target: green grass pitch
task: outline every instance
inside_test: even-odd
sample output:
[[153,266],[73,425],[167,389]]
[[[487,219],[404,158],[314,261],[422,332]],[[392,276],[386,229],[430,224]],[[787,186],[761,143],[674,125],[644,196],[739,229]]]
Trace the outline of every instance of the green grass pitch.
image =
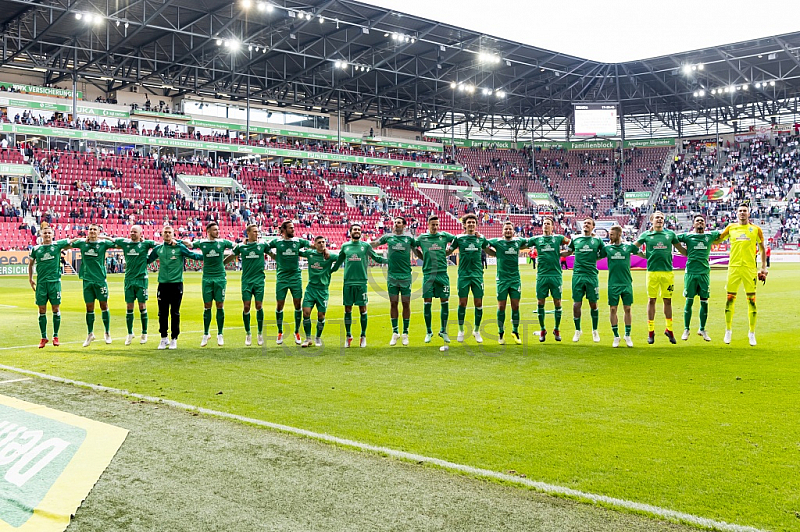
[[[202,325],[199,274],[188,274],[182,311],[183,328],[178,351],[158,351],[157,301],[150,301],[150,343],[123,346],[125,332],[122,275],[110,276],[113,345],[104,345],[102,337],[86,350],[79,345],[86,335],[80,281],[73,276],[63,280],[61,347],[0,349],[3,364],[152,395],[498,471],[515,470],[528,478],[740,524],[776,530],[797,530],[800,525],[800,341],[797,301],[800,297],[800,269],[795,265],[774,265],[767,285],[759,288],[758,347],[747,345],[747,303],[742,293],[737,302],[732,345],[722,344],[725,271],[712,271],[712,297],[708,330],[714,340],[709,344],[696,335],[696,315],[690,340],[672,347],[661,333],[664,322],[658,309],[656,346],[646,346],[644,272],[634,272],[636,296],[633,330],[634,348],[613,349],[604,290],[600,302],[601,344],[592,344],[588,306],[584,304],[583,339],[572,344],[571,302],[566,299],[561,342],[539,343],[535,337],[534,271],[523,266],[523,319],[528,321],[526,345],[496,345],[494,267],[486,272],[485,344],[479,347],[469,335],[465,345],[455,344],[456,301],[451,299],[451,351],[439,353],[440,338],[425,346],[421,300],[412,301],[411,346],[390,348],[389,300],[373,289],[369,300],[369,348],[341,350],[341,274],[334,274],[324,349],[274,345],[275,324],[267,325],[265,348],[244,348],[238,274],[229,274],[225,347],[199,347]],[[0,348],[36,345],[39,337],[33,293],[24,277],[2,279],[0,306]],[[266,318],[274,321],[274,273],[267,272]],[[675,297],[675,334],[683,329],[683,297]],[[676,295],[682,290],[682,272],[676,272]],[[434,302],[434,328],[438,327],[438,302]],[[569,296],[569,273],[565,274],[565,296]],[[372,269],[380,287],[382,270]],[[552,329],[553,315],[547,314],[547,328]],[[103,332],[99,312],[95,330]],[[155,294],[156,278],[151,275],[151,292]]]

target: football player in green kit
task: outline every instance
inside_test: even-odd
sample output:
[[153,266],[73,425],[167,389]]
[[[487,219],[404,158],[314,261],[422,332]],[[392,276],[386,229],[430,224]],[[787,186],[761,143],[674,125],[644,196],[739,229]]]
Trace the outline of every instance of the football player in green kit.
[[371,246],[361,240],[362,228],[359,223],[353,223],[350,228],[350,234],[351,240],[342,245],[337,259],[331,271],[335,273],[344,263],[344,280],[343,291],[344,321],[346,332],[345,348],[350,348],[352,341],[351,327],[352,323],[352,306],[359,306],[361,332],[360,339],[360,347],[367,347],[366,334],[368,322],[367,308],[368,300],[368,290],[367,286],[368,278],[369,258],[380,264],[385,264],[389,262],[376,253]]
[[464,342],[464,325],[469,294],[472,292],[475,309],[473,335],[477,343],[483,342],[480,330],[483,312],[482,301],[484,293],[484,286],[482,260],[483,250],[489,245],[489,241],[477,233],[477,215],[470,213],[461,218],[465,233],[456,236],[447,251],[448,255],[459,249],[457,291],[459,300],[458,313],[458,322],[459,332],[457,338],[459,342]]
[[573,306],[573,317],[575,325],[575,333],[573,337],[573,342],[579,342],[582,333],[581,328],[582,301],[584,297],[589,301],[592,324],[592,339],[596,343],[601,340],[597,329],[599,322],[599,313],[597,305],[599,297],[599,274],[597,266],[597,261],[602,258],[603,242],[592,234],[596,225],[592,218],[585,218],[582,224],[583,233],[571,240],[567,250],[560,254],[565,257],[575,253],[572,284]]
[[264,318],[263,303],[265,288],[265,279],[264,268],[265,258],[269,247],[269,243],[258,241],[259,232],[257,225],[249,224],[246,228],[246,239],[245,243],[234,245],[233,254],[225,258],[224,264],[234,261],[238,255],[241,259],[242,264],[241,285],[241,290],[243,305],[243,322],[246,334],[245,341],[245,346],[252,346],[251,321],[250,313],[252,301],[255,300],[257,328],[257,342],[258,346],[263,346],[263,328]]
[[503,227],[503,237],[489,240],[488,254],[496,256],[497,262],[496,271],[497,303],[498,343],[501,345],[505,344],[505,323],[507,300],[511,300],[511,313],[512,333],[515,343],[521,344],[522,340],[518,331],[520,319],[521,280],[519,270],[519,255],[521,250],[528,248],[528,239],[522,239],[514,237],[514,226],[512,222],[506,221]]
[[[308,262],[308,282],[306,286],[302,305],[305,339],[300,347],[323,346],[321,337],[325,324],[325,319],[329,297],[329,287],[331,280],[332,267],[338,258],[338,253],[331,253],[327,250],[325,237],[317,236],[314,241],[314,250],[301,250],[300,255],[306,258]],[[315,306],[317,310],[317,316],[316,335],[312,344],[311,337],[311,313]]]
[[95,338],[93,331],[95,319],[95,301],[98,301],[101,309],[101,315],[105,331],[104,338],[106,344],[112,344],[112,339],[110,333],[110,312],[108,308],[108,291],[106,261],[106,251],[117,246],[112,240],[106,237],[100,237],[100,228],[97,224],[93,223],[89,226],[87,238],[73,241],[72,247],[79,249],[82,255],[79,276],[83,281],[83,293],[86,310],[87,338],[82,345],[87,348]]
[[610,320],[614,337],[612,347],[617,348],[620,344],[620,339],[618,321],[618,306],[621,298],[624,311],[624,322],[625,326],[624,339],[627,347],[633,347],[631,335],[632,318],[631,309],[633,301],[633,292],[630,256],[635,255],[642,255],[637,246],[622,242],[622,228],[618,225],[614,225],[609,229],[610,243],[605,246],[604,253],[607,259],[608,269],[608,295],[610,311]]
[[284,220],[280,226],[280,236],[269,243],[270,250],[275,250],[270,253],[275,259],[277,264],[276,273],[276,319],[278,331],[276,343],[283,344],[283,321],[285,300],[287,293],[291,291],[294,308],[294,319],[295,323],[294,338],[297,345],[301,345],[300,331],[302,316],[301,304],[302,292],[302,275],[299,265],[300,249],[311,248],[312,244],[308,240],[296,238],[292,220]]
[[449,314],[450,283],[447,268],[447,246],[455,237],[450,233],[439,231],[439,217],[431,214],[428,218],[428,232],[417,236],[416,241],[417,246],[421,251],[423,262],[423,289],[424,315],[427,331],[424,342],[429,344],[432,339],[432,300],[435,296],[440,299],[441,308],[440,315],[441,326],[439,335],[445,343],[439,350],[444,351],[449,349],[450,338],[447,332],[447,325]]
[[561,265],[561,246],[569,244],[570,239],[564,235],[554,234],[554,222],[552,218],[544,218],[543,223],[543,235],[532,237],[528,242],[529,246],[536,249],[538,256],[537,276],[536,281],[537,313],[540,326],[539,342],[544,342],[547,332],[545,328],[545,305],[547,297],[551,296],[554,304],[555,326],[553,333],[555,341],[561,341],[560,326],[562,315],[562,298],[563,276]]
[[[61,250],[69,248],[74,241],[67,239],[53,241],[54,231],[47,222],[43,222],[40,227],[42,243],[32,248],[30,252],[30,260],[28,266],[29,282],[35,293],[35,303],[38,307],[39,313],[38,319],[41,335],[40,348],[44,348],[48,342],[47,333],[47,303],[50,302],[53,319],[53,346],[60,346],[58,335],[61,321],[60,307],[61,299],[61,273],[60,264]],[[36,271],[36,281],[33,280],[34,266]]]
[[705,328],[708,315],[708,300],[710,296],[710,268],[709,257],[712,243],[720,237],[721,231],[714,231],[706,232],[706,221],[704,216],[696,215],[693,220],[694,231],[679,235],[677,240],[685,245],[687,252],[687,261],[684,279],[684,297],[686,298],[684,312],[684,329],[681,339],[685,341],[689,339],[693,303],[696,296],[700,298],[699,322],[700,321],[698,333],[706,342],[711,340]]
[[[388,263],[387,282],[387,289],[390,301],[390,316],[393,333],[389,345],[395,346],[398,340],[402,338],[402,345],[406,346],[409,344],[408,335],[410,320],[410,310],[412,275],[410,258],[411,252],[416,246],[416,240],[410,235],[406,234],[406,219],[401,216],[394,217],[393,232],[382,236],[370,244],[374,248],[387,244],[388,249],[387,256]],[[401,299],[403,308],[403,330],[402,337],[399,333],[399,313],[398,304]]]
[[146,303],[148,299],[148,283],[147,261],[150,250],[157,245],[153,240],[145,240],[142,236],[142,227],[134,224],[130,229],[130,238],[118,238],[114,240],[116,247],[122,250],[125,262],[124,285],[124,291],[126,306],[126,316],[127,336],[124,345],[130,345],[133,340],[134,305],[138,301],[142,328],[140,344],[147,343],[148,317]]
[[224,263],[224,254],[226,249],[231,249],[235,246],[231,241],[219,238],[220,229],[216,222],[210,222],[206,227],[207,238],[191,242],[186,242],[186,247],[198,249],[203,256],[202,281],[202,294],[204,306],[203,320],[204,324],[204,332],[200,347],[205,347],[210,339],[209,333],[212,314],[212,304],[216,303],[216,320],[218,332],[217,339],[218,346],[224,346],[223,330],[225,317],[224,304],[227,281]]

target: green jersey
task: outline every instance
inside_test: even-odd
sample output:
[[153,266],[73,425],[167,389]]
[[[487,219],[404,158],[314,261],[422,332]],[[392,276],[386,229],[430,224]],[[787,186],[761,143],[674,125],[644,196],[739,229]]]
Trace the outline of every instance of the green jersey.
[[538,256],[537,269],[537,275],[541,276],[546,275],[555,275],[560,276],[562,275],[560,251],[561,246],[566,239],[564,235],[558,235],[554,234],[549,236],[543,235],[532,237],[528,242],[529,247],[535,248]]
[[353,285],[361,286],[367,284],[368,280],[367,274],[369,266],[369,259],[371,258],[382,265],[389,262],[374,251],[370,245],[360,240],[356,241],[351,240],[343,244],[340,250],[332,271],[337,271],[344,263],[344,286]]
[[147,279],[147,262],[149,251],[157,245],[153,240],[144,240],[136,242],[126,238],[118,238],[114,241],[117,248],[122,249],[125,262],[125,282],[140,281]]
[[646,246],[647,271],[673,271],[672,252],[673,244],[678,243],[678,239],[675,233],[665,229],[661,231],[650,230],[644,233],[637,239],[636,244],[640,245],[644,243]]
[[455,236],[446,232],[437,232],[436,234],[426,233],[419,235],[416,239],[417,246],[422,250],[423,256],[423,275],[428,275],[447,274],[447,245],[455,239]]
[[392,233],[382,235],[379,239],[371,244],[377,247],[387,243],[388,249],[387,257],[388,261],[388,277],[392,279],[411,279],[411,263],[410,256],[411,250],[416,247],[416,241],[411,235],[399,235]]
[[287,239],[280,237],[270,241],[269,248],[275,250],[275,256],[277,265],[277,269],[276,273],[278,281],[287,282],[302,280],[302,275],[299,266],[299,253],[302,248],[312,248],[312,243],[307,240],[296,238]]
[[35,263],[37,278],[38,283],[59,281],[61,277],[60,259],[62,250],[70,247],[70,240],[64,239],[45,245],[45,244],[34,246],[31,250],[29,256]]
[[604,249],[608,265],[608,286],[621,286],[628,287],[632,285],[630,256],[638,254],[638,248],[630,244],[621,243],[616,245],[610,244],[606,245]]
[[79,239],[72,247],[79,249],[82,255],[79,273],[79,277],[85,281],[96,283],[105,283],[107,278],[106,259],[106,251],[117,246],[113,241],[103,240],[98,240],[94,242],[90,242],[85,239]]
[[203,257],[202,278],[205,280],[221,280],[226,278],[226,274],[224,264],[224,250],[234,248],[233,242],[223,239],[209,240],[205,239],[192,242],[192,247],[199,250]]
[[686,233],[678,236],[678,240],[685,244],[688,253],[687,258],[686,273],[692,275],[702,275],[710,273],[709,257],[712,243],[719,238],[721,232],[717,231],[703,233]]
[[242,269],[241,282],[243,285],[253,283],[264,283],[265,276],[264,271],[265,259],[266,253],[269,247],[269,243],[261,242],[248,242],[236,245],[233,249],[233,253],[241,257]]
[[482,252],[489,245],[489,241],[483,236],[465,234],[461,234],[455,237],[451,245],[451,250],[459,249],[458,270],[458,275],[459,279],[465,279],[470,278],[483,279]]
[[200,253],[192,252],[181,242],[173,240],[174,244],[170,245],[164,243],[156,245],[148,257],[148,264],[159,259],[159,264],[158,283],[183,283],[183,278],[184,266],[186,257],[197,260],[202,260],[204,256]]
[[519,256],[520,250],[528,247],[528,240],[515,237],[509,240],[502,238],[489,239],[488,243],[495,249],[497,262],[496,273],[496,281],[520,281],[519,264]]
[[332,267],[336,262],[339,256],[338,253],[329,253],[329,257],[325,259],[323,254],[313,250],[304,250],[299,253],[308,260],[308,285],[317,288],[328,289],[331,279]]
[[569,249],[573,251],[575,256],[574,267],[574,275],[594,277],[598,276],[597,260],[601,257],[601,253],[604,248],[603,242],[597,237],[580,235],[571,240],[569,244]]

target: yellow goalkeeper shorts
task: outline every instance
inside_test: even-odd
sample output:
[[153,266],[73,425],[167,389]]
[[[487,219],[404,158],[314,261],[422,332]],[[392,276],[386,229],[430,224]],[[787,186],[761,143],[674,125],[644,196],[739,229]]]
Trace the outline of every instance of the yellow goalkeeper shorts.
[[649,298],[657,298],[659,297],[671,299],[674,291],[674,272],[670,271],[648,271],[646,275],[647,293]]
[[733,267],[729,267],[727,280],[726,291],[729,293],[737,293],[741,284],[742,286],[743,284],[745,293],[751,294],[756,292],[757,271],[749,268]]

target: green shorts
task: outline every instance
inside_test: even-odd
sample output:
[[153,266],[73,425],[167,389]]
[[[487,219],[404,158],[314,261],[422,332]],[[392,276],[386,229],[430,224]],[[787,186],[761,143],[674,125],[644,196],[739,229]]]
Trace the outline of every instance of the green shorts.
[[285,301],[288,292],[291,292],[292,298],[295,299],[302,299],[302,278],[289,281],[282,281],[280,280],[276,281],[276,301]]
[[574,276],[572,280],[572,296],[574,302],[581,302],[584,297],[591,303],[597,302],[599,298],[599,280],[597,276]]
[[243,301],[249,302],[253,299],[258,302],[262,302],[264,298],[265,287],[265,283],[263,280],[258,282],[241,283],[241,292]]
[[683,294],[685,298],[693,298],[698,295],[701,299],[708,299],[710,296],[710,274],[705,274],[695,275],[686,273],[684,277],[684,290]]
[[411,279],[399,279],[387,278],[387,291],[390,296],[397,295],[405,296],[410,298],[411,292]]
[[623,306],[629,306],[633,304],[633,289],[632,285],[622,286],[616,285],[614,286],[608,286],[608,302],[609,306],[618,306],[620,300],[621,298]]
[[498,280],[497,283],[497,301],[504,301],[508,298],[515,300],[521,299],[521,281],[518,279],[512,281]]
[[143,280],[138,280],[135,282],[129,283],[125,283],[124,288],[124,292],[125,302],[128,304],[133,303],[136,301],[143,303],[148,300],[148,286],[149,282],[147,278]]
[[484,282],[482,278],[473,278],[463,279],[459,277],[457,281],[457,292],[459,298],[464,298],[469,296],[471,290],[474,298],[483,298],[484,292]]
[[61,280],[57,281],[48,281],[38,282],[36,286],[35,299],[36,306],[45,306],[49,300],[51,305],[60,305],[61,301]]
[[368,304],[367,285],[345,285],[343,288],[343,306],[365,306]]
[[202,295],[204,303],[209,303],[213,301],[220,302],[225,302],[225,294],[227,282],[226,279],[202,279]]
[[108,287],[107,282],[99,283],[84,281],[83,284],[83,295],[85,303],[94,303],[95,300],[102,302],[108,302]]
[[445,273],[439,273],[432,276],[423,275],[423,298],[426,299],[432,298],[449,299],[450,295],[450,287],[449,276]]
[[546,299],[549,295],[558,300],[562,299],[563,280],[561,276],[553,275],[554,276],[542,275],[538,275],[536,282],[536,295],[537,299]]
[[329,290],[326,288],[315,287],[307,284],[302,304],[302,307],[312,309],[316,306],[318,312],[326,314],[329,297]]

